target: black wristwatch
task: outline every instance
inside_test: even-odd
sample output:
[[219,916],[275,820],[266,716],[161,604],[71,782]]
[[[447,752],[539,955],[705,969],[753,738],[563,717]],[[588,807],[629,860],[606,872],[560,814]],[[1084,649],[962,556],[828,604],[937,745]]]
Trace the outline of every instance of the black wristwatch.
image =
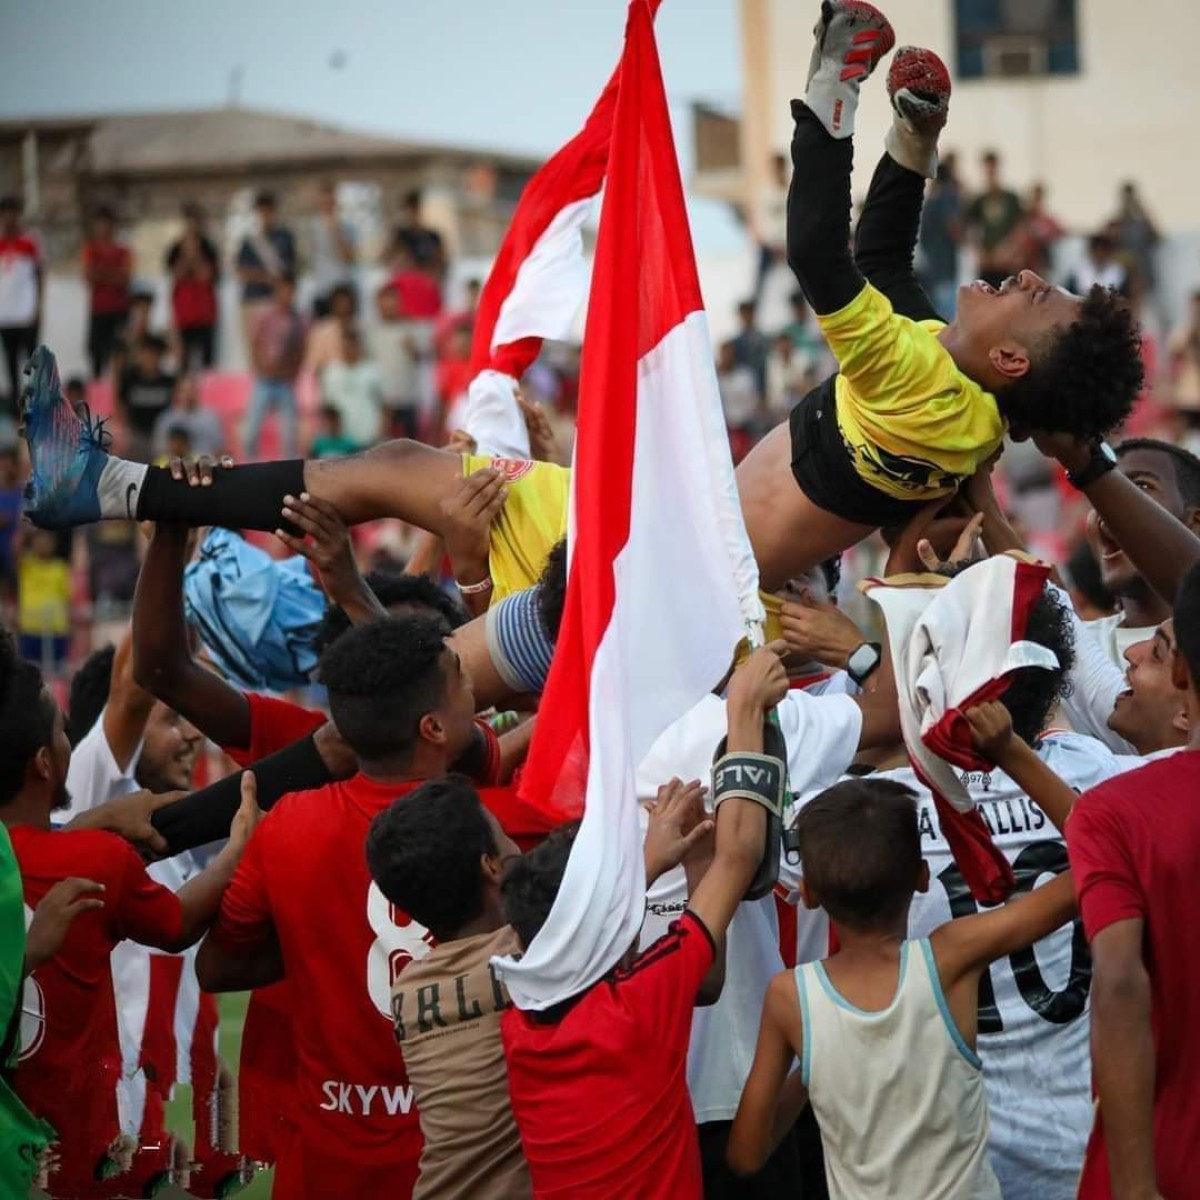
[[1117,457],[1112,448],[1105,442],[1099,442],[1092,449],[1091,457],[1083,469],[1076,473],[1067,473],[1067,480],[1077,490],[1083,490],[1117,466]]
[[880,666],[882,659],[882,648],[879,643],[863,642],[849,656],[846,669],[849,676],[857,685],[862,686],[874,671]]

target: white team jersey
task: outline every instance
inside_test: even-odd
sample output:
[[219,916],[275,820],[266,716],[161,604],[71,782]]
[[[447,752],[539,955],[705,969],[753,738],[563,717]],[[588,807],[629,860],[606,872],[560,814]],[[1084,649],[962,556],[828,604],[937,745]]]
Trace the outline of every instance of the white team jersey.
[[1124,624],[1124,614],[1119,613],[1081,623],[1096,640],[1108,658],[1123,674],[1128,665],[1124,657],[1125,653],[1130,647],[1153,637],[1156,627],[1131,627]]
[[[990,1151],[1005,1200],[1070,1200],[1074,1197],[1092,1119],[1088,1008],[1091,962],[1081,922],[1077,921],[1030,947],[993,964],[981,981],[978,1046],[991,1113]],[[1019,891],[1027,891],[1068,868],[1064,840],[1045,815],[1003,772],[963,772],[962,778],[999,847],[1013,867]],[[899,781],[918,791],[923,854],[931,872],[930,892],[914,897],[908,936],[921,939],[947,920],[979,911],[940,831],[932,798],[908,767],[871,776]],[[1048,734],[1039,747],[1040,758],[1071,787],[1082,793],[1122,770],[1115,756],[1096,740],[1073,733]]]
[[[696,1122],[732,1120],[752,1064],[765,991],[771,976],[783,969],[774,897],[770,895],[758,901],[740,905],[727,932],[725,984],[718,1004],[695,1010],[689,1051],[688,1080]],[[795,792],[808,792],[832,785],[846,770],[856,754],[861,731],[861,710],[851,697],[837,694],[818,697],[794,690],[779,704],[778,715],[788,750],[789,787]],[[708,696],[661,735],[637,771],[638,798],[653,799],[659,786],[673,778],[709,780],[713,752],[728,730],[724,700]],[[649,891],[640,945],[649,947],[686,908],[688,892],[682,867],[663,875]]]
[[[123,1131],[136,1138],[142,1126],[146,1104],[146,1077],[141,1065],[143,1039],[150,1005],[151,957],[165,953],[125,939],[112,952],[111,961],[123,1070],[118,1089],[118,1105]],[[142,750],[140,743],[123,771],[116,761],[105,735],[104,712],[73,751],[66,781],[72,804],[62,814],[54,814],[65,822],[80,813],[139,790],[135,774]],[[174,1020],[177,1051],[177,1082],[191,1083],[192,1038],[199,1007],[200,990],[194,964],[199,949],[195,945],[182,953],[184,963],[176,996]],[[198,870],[191,852],[184,853],[148,866],[147,874],[157,882],[175,892]]]

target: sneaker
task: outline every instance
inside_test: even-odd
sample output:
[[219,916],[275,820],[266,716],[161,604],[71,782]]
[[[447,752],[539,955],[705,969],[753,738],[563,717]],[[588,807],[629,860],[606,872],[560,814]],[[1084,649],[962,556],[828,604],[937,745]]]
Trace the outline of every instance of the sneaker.
[[852,135],[859,87],[895,44],[895,35],[889,21],[878,9],[863,0],[823,0],[820,18],[814,30],[815,44],[811,60],[805,102],[835,139]]
[[927,49],[912,47],[903,47],[897,51],[890,68],[887,83],[889,98],[900,119],[907,122],[920,134],[936,136],[946,124],[951,93],[951,80],[947,67],[937,54]]
[[100,475],[109,458],[106,452],[107,434],[101,421],[92,422],[89,413],[80,418],[63,396],[56,360],[52,352],[43,344],[32,354],[24,370],[29,380],[22,394],[22,433],[28,445],[32,473],[25,489],[25,514],[37,527],[53,530],[78,526],[101,519],[98,487]]

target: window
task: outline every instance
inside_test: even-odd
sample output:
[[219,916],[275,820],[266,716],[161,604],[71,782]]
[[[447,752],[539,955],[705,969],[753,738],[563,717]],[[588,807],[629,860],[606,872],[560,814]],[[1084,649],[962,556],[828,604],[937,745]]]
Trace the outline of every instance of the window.
[[1079,70],[1078,36],[1076,14],[1077,0],[955,0],[958,75],[962,78],[1018,78],[1077,74]]

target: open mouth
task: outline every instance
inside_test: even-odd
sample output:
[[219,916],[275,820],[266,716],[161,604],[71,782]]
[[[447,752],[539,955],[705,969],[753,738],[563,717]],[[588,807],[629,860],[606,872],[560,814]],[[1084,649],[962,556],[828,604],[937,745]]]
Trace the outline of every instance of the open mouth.
[[980,279],[975,281],[970,285],[972,289],[988,295],[995,295],[999,294],[998,290],[984,280]]
[[1110,564],[1125,557],[1123,551],[1117,542],[1107,532],[1103,524],[1100,524],[1097,531],[1101,554],[1101,561]]

